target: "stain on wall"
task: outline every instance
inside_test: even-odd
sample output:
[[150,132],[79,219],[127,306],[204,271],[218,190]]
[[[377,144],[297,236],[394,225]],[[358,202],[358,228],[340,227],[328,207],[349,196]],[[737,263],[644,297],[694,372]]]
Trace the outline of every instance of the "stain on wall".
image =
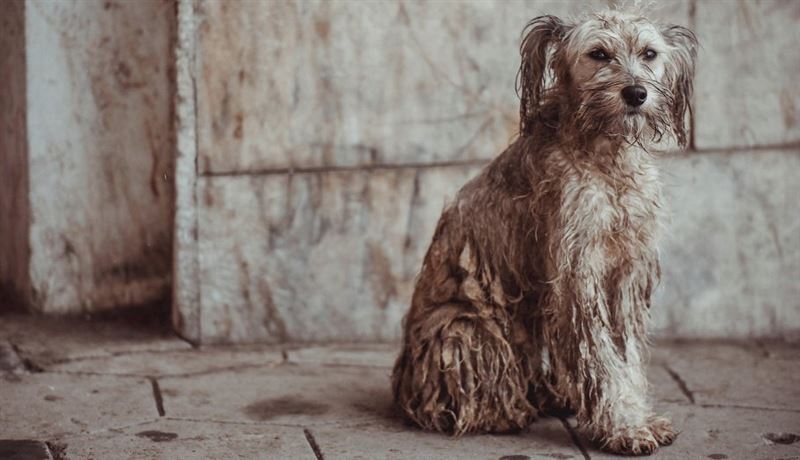
[[26,33],[27,135],[29,188],[27,198],[30,215],[29,301],[34,309],[50,313],[74,313],[148,302],[168,296],[172,236],[173,170],[172,49],[176,9],[172,1],[152,0],[132,2],[115,0],[71,2],[31,1],[26,2],[25,21]]
[[232,178],[202,178],[199,184],[202,195],[215,197],[213,203],[203,202],[199,210],[199,241],[201,320],[204,341],[371,340],[395,337],[411,296],[414,280],[440,211],[465,180],[478,172],[479,168],[464,166],[387,169],[378,171],[346,171],[281,175],[261,175]]
[[[515,133],[518,104],[513,88],[518,62],[519,34],[528,19],[543,13],[561,15],[609,3],[461,1],[456,8],[448,2],[283,2],[264,9],[255,4],[197,0],[196,64],[197,164],[197,246],[199,301],[178,307],[200,314],[200,341],[367,340],[397,339],[421,259],[445,200],[508,143]],[[800,333],[800,294],[794,280],[800,277],[798,186],[797,86],[787,85],[799,60],[794,45],[799,18],[790,2],[704,2],[688,0],[665,3],[653,16],[694,28],[702,44],[696,87],[694,151],[666,153],[662,162],[673,214],[663,245],[664,279],[653,308],[654,328],[659,335],[686,337],[736,337],[791,336]],[[738,54],[730,44],[739,41],[752,52]]]
[[447,162],[490,158],[516,134],[518,105],[514,87],[519,58],[517,51],[520,32],[528,19],[545,12],[567,15],[581,10],[582,3],[473,1],[456,4],[445,2],[359,2],[293,1],[275,2],[265,9],[258,3],[233,3],[221,1],[199,1],[198,5],[197,60],[198,165],[202,173],[227,173],[289,168]]
[[800,89],[796,76],[800,74],[800,53],[794,51],[800,41],[800,2],[776,0],[740,1],[731,3],[698,1],[696,11],[697,31],[704,50],[698,64],[697,82],[696,141],[698,148],[732,148],[745,146],[776,145],[800,141]]

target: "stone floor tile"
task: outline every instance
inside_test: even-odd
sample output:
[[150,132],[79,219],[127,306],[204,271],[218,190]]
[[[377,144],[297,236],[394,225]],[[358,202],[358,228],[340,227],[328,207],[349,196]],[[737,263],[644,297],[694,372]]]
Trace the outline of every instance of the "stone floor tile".
[[381,367],[392,367],[401,347],[399,343],[384,344],[374,343],[372,344],[347,344],[311,347],[302,347],[288,350],[288,361],[294,363],[305,363],[339,365],[359,365]]
[[82,459],[86,458],[105,459],[117,458],[136,459],[181,459],[202,458],[225,459],[239,458],[288,459],[314,459],[314,454],[301,428],[266,425],[227,424],[167,419],[163,418],[153,422],[108,432],[93,436],[86,435],[70,436],[60,439],[59,443],[64,446],[66,458]]
[[[722,407],[704,407],[693,405],[657,404],[655,410],[667,414],[680,434],[672,445],[662,447],[651,457],[657,459],[720,459],[741,460],[800,459],[800,413],[795,411],[787,411]],[[595,446],[588,444],[587,450],[592,459],[614,459],[620,458],[600,451]]]
[[99,376],[89,376],[47,373],[13,375],[0,380],[0,436],[9,439],[38,439],[75,433],[91,433],[111,428],[125,426],[150,420],[158,416],[151,385],[146,379]]
[[674,445],[663,449],[663,458],[723,458],[752,460],[759,459],[800,458],[800,417],[800,412],[746,409],[722,407],[716,408],[705,408],[696,406],[670,405],[663,409],[670,414],[674,424],[681,432]]
[[246,422],[267,422],[300,426],[324,423],[356,422],[360,420],[385,417],[390,411],[390,369],[368,367],[324,366],[304,366],[286,364],[275,367],[243,369],[236,372],[217,373],[187,378],[165,378],[159,380],[167,416],[206,420]]
[[470,459],[537,459],[541,458],[582,459],[582,454],[573,443],[569,433],[558,419],[548,418],[539,420],[523,433],[504,435],[478,434],[455,438],[438,433],[426,432],[410,426],[396,418],[362,423],[346,427],[331,425],[316,427],[310,429],[325,459],[443,459],[447,458]]
[[276,365],[282,362],[284,358],[280,350],[273,347],[230,348],[226,347],[157,352],[146,352],[76,359],[47,366],[46,370],[68,372],[150,376],[155,377],[189,375],[218,372],[230,372],[240,368]]
[[190,349],[191,345],[177,337],[166,325],[149,318],[128,319],[124,317],[97,321],[78,318],[44,317],[20,314],[3,314],[0,318],[0,339],[5,339],[16,346],[21,356],[42,367],[70,359],[103,356],[112,356],[116,354],[133,352]]
[[662,357],[678,379],[684,382],[686,389],[697,404],[756,407],[800,410],[800,373],[798,369],[799,360],[794,358],[791,349],[778,347],[774,357],[768,356],[768,352],[763,347],[752,345],[747,346],[733,343],[677,343],[661,350]]

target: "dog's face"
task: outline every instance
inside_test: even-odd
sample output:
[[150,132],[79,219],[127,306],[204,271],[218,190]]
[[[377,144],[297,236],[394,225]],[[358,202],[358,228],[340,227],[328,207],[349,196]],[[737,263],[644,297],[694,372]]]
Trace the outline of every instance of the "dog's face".
[[562,106],[562,123],[568,123],[579,132],[610,137],[621,137],[631,143],[658,140],[665,131],[672,131],[680,144],[686,143],[684,118],[691,96],[697,42],[693,34],[685,28],[674,26],[659,26],[640,16],[613,11],[596,14],[580,22],[567,24],[551,16],[537,18],[529,24],[530,30],[524,40],[521,51],[523,59],[520,77],[523,93],[523,117],[535,114],[537,107],[556,103]]

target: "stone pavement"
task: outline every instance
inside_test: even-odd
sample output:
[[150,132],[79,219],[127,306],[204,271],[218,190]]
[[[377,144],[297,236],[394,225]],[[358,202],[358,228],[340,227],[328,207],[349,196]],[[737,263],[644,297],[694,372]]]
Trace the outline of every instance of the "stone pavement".
[[[194,348],[177,338],[158,321],[124,318],[91,321],[6,314],[0,317],[0,458],[145,458],[400,459],[558,459],[609,458],[580,436],[571,419],[548,418],[537,421],[526,432],[514,435],[473,435],[455,439],[409,427],[390,410],[389,376],[397,345],[367,344],[319,346],[275,345]],[[777,343],[665,342],[656,344],[649,373],[657,409],[669,413],[682,433],[673,446],[660,449],[656,458],[800,459],[800,346]]]

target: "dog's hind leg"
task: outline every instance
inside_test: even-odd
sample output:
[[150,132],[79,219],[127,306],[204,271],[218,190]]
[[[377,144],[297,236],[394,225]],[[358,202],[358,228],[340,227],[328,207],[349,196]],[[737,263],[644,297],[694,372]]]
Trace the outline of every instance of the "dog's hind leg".
[[418,317],[407,325],[404,349],[396,363],[393,375],[394,400],[407,417],[424,428],[457,435],[473,431],[506,432],[525,428],[534,418],[536,411],[527,400],[528,381],[524,378],[520,363],[504,334],[503,326],[494,318],[482,316],[467,304],[452,303],[432,308],[424,317]]

